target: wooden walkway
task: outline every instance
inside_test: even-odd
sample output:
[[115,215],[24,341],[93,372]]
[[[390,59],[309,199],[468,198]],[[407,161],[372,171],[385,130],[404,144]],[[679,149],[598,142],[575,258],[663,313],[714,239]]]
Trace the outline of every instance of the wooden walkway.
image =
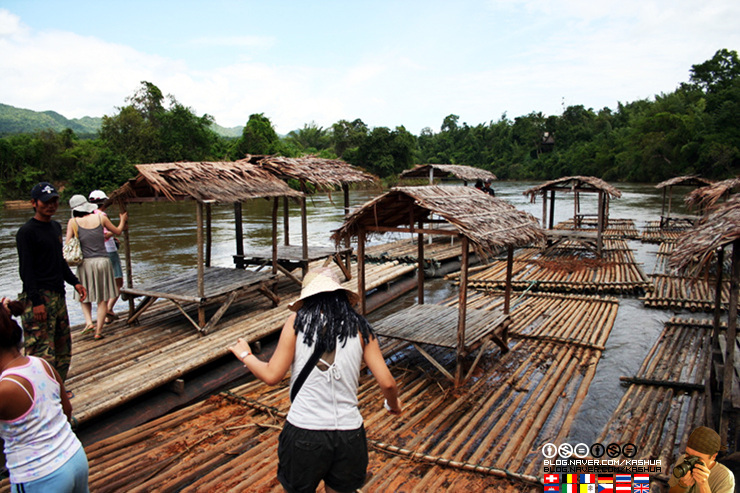
[[648,221],[645,226],[640,237],[642,242],[651,243],[674,242],[690,227],[688,224],[684,225],[673,225],[661,228],[660,224],[661,224],[660,220],[655,221]]
[[[606,243],[603,258],[599,259],[589,255],[587,250],[574,247],[554,251],[545,256],[532,249],[518,251],[514,259],[512,274],[512,287],[516,290],[527,290],[552,292],[628,294],[633,293],[641,293],[649,287],[649,281],[639,265],[634,261],[634,256],[627,246],[625,240],[611,240]],[[480,289],[500,289],[505,285],[506,273],[506,260],[500,259],[490,264],[470,269],[468,281],[470,286]]]
[[[512,313],[510,352],[503,354],[497,346],[487,353],[469,384],[455,391],[429,363],[404,342],[384,340],[380,343],[392,372],[398,380],[405,412],[397,418],[383,411],[381,393],[368,371],[361,374],[359,400],[371,449],[369,479],[363,491],[470,491],[539,492],[543,457],[539,448],[544,441],[565,441],[593,377],[605,342],[613,326],[618,306],[617,299],[549,294],[534,294],[521,298]],[[277,438],[289,405],[288,378],[273,388],[258,382],[249,383],[86,448],[91,467],[90,484],[92,491],[254,491],[275,492],[282,491],[276,479]],[[470,308],[499,310],[503,297],[478,293],[469,297]],[[435,357],[454,369],[455,352],[438,348]]]
[[[615,239],[632,239],[639,238],[639,234],[633,219],[628,219],[610,218],[607,223],[607,228],[603,231],[604,238]],[[553,229],[561,230],[595,231],[597,227],[597,218],[584,218],[581,222],[580,227],[576,228],[574,220],[570,219],[557,224]]]

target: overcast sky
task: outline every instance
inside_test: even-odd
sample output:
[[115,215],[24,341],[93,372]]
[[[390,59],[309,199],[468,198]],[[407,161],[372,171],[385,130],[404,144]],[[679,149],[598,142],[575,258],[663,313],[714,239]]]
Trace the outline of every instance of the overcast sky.
[[690,66],[710,59],[718,49],[737,50],[740,45],[740,3],[736,0],[625,0],[605,2],[600,0],[394,1],[177,0],[119,1],[0,0],[0,103],[39,111],[54,110],[69,118],[113,115],[146,79],[200,115],[211,114],[222,127],[244,125],[252,113],[264,113],[283,134],[312,122],[325,128],[341,119],[361,119],[369,126],[404,127],[416,135],[426,126],[437,132],[445,116],[455,114],[470,125],[499,120],[504,113],[511,119],[538,110],[547,115],[561,114],[564,106],[577,105],[598,109],[670,92],[689,79]]

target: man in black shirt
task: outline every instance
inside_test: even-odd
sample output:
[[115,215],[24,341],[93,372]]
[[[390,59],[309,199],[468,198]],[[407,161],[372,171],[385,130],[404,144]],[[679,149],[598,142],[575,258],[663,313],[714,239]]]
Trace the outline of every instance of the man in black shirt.
[[55,188],[46,181],[33,186],[31,203],[35,211],[34,216],[20,228],[16,236],[16,241],[19,259],[19,269],[23,287],[20,299],[28,304],[21,318],[24,334],[26,354],[43,358],[56,368],[63,380],[66,379],[71,359],[71,341],[68,315],[66,306],[64,281],[73,286],[84,300],[87,292],[64,259],[62,253],[62,232],[61,225],[52,219],[59,205],[59,196]]

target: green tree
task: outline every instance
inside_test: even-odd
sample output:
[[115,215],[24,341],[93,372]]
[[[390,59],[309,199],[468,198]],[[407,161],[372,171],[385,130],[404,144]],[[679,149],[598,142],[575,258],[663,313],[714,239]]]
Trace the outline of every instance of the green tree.
[[249,115],[249,119],[243,130],[241,138],[237,142],[233,154],[234,159],[242,159],[248,154],[258,155],[279,154],[281,150],[281,142],[270,121],[263,113]]
[[[330,138],[335,152],[338,157],[352,160],[360,144],[368,136],[368,126],[360,119],[356,119],[351,122],[345,120],[341,120],[332,125],[332,129]],[[350,156],[346,156],[349,151]]]

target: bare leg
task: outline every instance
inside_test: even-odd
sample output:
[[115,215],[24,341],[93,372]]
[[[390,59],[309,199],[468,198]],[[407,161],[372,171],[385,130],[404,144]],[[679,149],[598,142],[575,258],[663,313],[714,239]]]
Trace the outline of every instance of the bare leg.
[[105,322],[105,317],[107,313],[108,307],[107,302],[97,302],[97,323],[95,331],[95,337],[99,337],[102,329]]
[[93,325],[92,314],[91,316],[92,308],[92,304],[89,302],[81,302],[81,308],[85,319],[86,327],[92,325]]

